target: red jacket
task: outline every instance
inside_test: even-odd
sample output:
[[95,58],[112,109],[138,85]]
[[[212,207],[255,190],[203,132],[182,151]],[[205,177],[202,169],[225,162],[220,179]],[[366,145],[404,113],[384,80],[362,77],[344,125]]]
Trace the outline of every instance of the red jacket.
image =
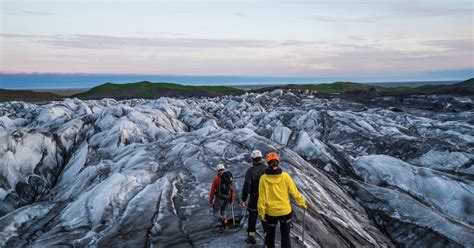
[[[219,175],[216,175],[213,180],[210,193],[210,204],[212,204],[214,200],[214,198],[216,191],[218,188],[220,184],[220,179]],[[234,200],[235,192],[234,188],[234,184],[232,181],[232,203]]]

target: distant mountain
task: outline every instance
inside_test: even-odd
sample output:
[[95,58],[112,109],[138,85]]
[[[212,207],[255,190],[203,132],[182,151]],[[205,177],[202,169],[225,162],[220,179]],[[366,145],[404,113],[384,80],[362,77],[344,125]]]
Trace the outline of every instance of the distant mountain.
[[0,89],[0,102],[13,101],[18,101],[37,102],[44,101],[61,100],[64,98],[61,96],[53,93],[47,92],[37,92],[30,90],[14,90]]
[[439,95],[474,95],[474,78],[472,78],[458,83],[447,85],[423,85],[415,87],[411,87],[403,86],[391,88],[387,88],[387,92],[399,95],[421,94],[434,95],[434,94]]
[[[352,82],[337,82],[326,84],[291,84],[260,88],[249,90],[249,92],[260,92],[271,91],[276,89],[309,91],[316,92],[323,97],[335,94],[343,94],[346,98],[359,101],[368,100],[375,96],[403,96],[424,94],[427,95],[474,95],[474,78],[472,78],[458,83],[446,85],[425,85],[412,87],[408,86],[386,87],[378,85],[371,85]],[[174,97],[211,97],[225,95],[237,95],[245,93],[245,90],[226,86],[189,86],[171,83],[154,83],[147,81],[123,84],[106,83],[95,87],[87,91],[69,96],[84,99],[92,99],[111,98],[120,99],[143,98]],[[49,92],[38,92],[30,90],[12,90],[0,89],[0,102],[11,101],[27,101],[32,102],[60,100],[68,96],[63,96]]]
[[350,82],[336,82],[328,84],[292,84],[258,89],[252,91],[257,92],[262,92],[277,89],[290,89],[314,91],[323,94],[339,94],[362,95],[370,94],[385,95],[401,95],[424,94],[436,94],[459,95],[474,95],[474,78],[458,83],[447,85],[439,84],[441,85],[424,85],[412,87],[408,86],[387,87]]
[[303,91],[307,90],[325,94],[334,94],[345,93],[355,91],[375,90],[383,88],[382,86],[368,85],[359,83],[349,82],[333,82],[335,83],[323,84],[295,84],[279,85],[267,87],[252,89],[251,92],[255,92],[260,93],[274,90],[278,89],[291,90],[303,90]]
[[289,84],[283,88],[290,89],[300,89],[307,90],[316,91],[320,93],[344,93],[354,91],[380,90],[385,88],[379,86],[375,86],[357,83],[351,82],[333,82],[335,83],[325,84],[302,85],[293,84]]
[[442,86],[442,88],[440,88],[449,92],[453,92],[458,93],[464,95],[473,95],[474,93],[474,78],[470,78],[470,79],[451,85]]
[[467,87],[471,89],[473,89],[474,87],[474,78],[470,78],[470,79],[454,84],[454,86],[461,87]]
[[147,81],[143,81],[141,82],[121,84],[106,83],[93,88],[85,92],[73,95],[71,96],[83,99],[89,99],[112,98],[118,99],[139,98],[143,98],[172,97],[182,97],[205,96],[210,96],[208,97],[235,94],[241,94],[246,91],[230,87],[222,86],[188,86],[170,83],[154,83]]

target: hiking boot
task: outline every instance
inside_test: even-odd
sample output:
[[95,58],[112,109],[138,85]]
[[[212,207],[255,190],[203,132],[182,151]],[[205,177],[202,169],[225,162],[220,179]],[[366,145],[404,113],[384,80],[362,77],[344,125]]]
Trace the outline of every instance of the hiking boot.
[[256,244],[256,238],[255,240],[256,233],[254,232],[249,232],[248,234],[248,238],[246,239],[246,243],[255,244]]
[[248,237],[245,241],[246,243],[251,244],[256,244],[256,240],[255,237]]
[[223,227],[226,228],[228,227],[228,222],[227,218],[224,218],[223,223]]
[[226,222],[227,222],[225,218],[219,221],[219,232],[222,234],[224,231],[226,227]]

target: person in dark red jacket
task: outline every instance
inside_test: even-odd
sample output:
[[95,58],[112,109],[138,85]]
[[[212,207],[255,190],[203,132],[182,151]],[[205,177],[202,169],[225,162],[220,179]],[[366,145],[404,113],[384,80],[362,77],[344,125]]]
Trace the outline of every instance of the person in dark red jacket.
[[225,167],[222,163],[217,166],[217,174],[214,178],[212,184],[210,194],[210,199],[209,203],[213,208],[213,213],[216,217],[219,226],[223,227],[227,221],[226,210],[228,204],[233,204],[235,196],[234,191],[234,186],[232,174],[228,171],[225,171]]

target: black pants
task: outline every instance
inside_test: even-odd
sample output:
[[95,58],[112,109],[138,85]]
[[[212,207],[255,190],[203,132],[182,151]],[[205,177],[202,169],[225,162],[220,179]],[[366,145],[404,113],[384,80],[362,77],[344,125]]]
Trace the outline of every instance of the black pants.
[[[258,217],[257,205],[258,201],[258,196],[255,196],[251,195],[249,201],[248,207],[247,209],[249,213],[248,219],[248,223],[247,232],[256,232],[256,225]],[[265,224],[262,220],[262,226],[264,230],[264,233],[266,233],[265,228]]]
[[228,217],[226,211],[227,207],[230,203],[226,200],[220,199],[216,197],[213,204],[213,213],[219,222],[225,218],[228,219]]
[[282,216],[271,216],[267,215],[265,216],[266,222],[266,235],[265,239],[267,247],[271,248],[275,247],[275,237],[276,227],[279,221],[280,224],[281,242],[281,248],[291,248],[290,232],[292,212],[290,214]]

